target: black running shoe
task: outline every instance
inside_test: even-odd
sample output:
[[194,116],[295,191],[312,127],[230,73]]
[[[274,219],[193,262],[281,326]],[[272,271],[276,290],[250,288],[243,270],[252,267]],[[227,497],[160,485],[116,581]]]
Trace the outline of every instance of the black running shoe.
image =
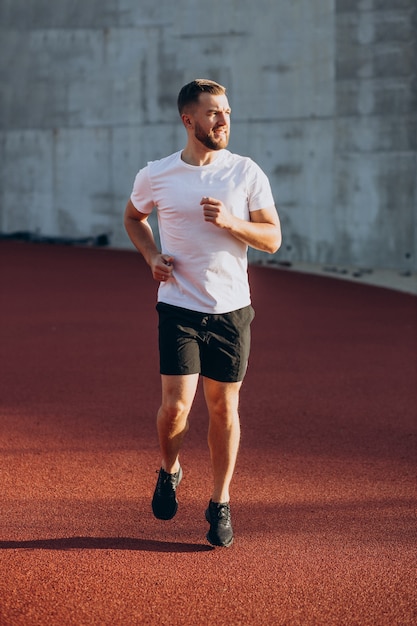
[[210,523],[210,528],[207,534],[207,540],[214,546],[228,547],[232,545],[233,541],[233,531],[231,523],[230,503],[215,503],[210,500],[209,505],[205,513],[206,519]]
[[175,473],[170,474],[161,468],[159,472],[158,478],[152,501],[152,508],[154,516],[159,519],[166,520],[172,519],[176,514],[178,507],[178,502],[176,498],[176,489],[180,483],[182,478],[182,467]]

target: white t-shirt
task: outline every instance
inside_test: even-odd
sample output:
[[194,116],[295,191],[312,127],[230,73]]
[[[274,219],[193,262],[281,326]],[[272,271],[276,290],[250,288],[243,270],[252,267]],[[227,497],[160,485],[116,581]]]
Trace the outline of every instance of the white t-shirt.
[[162,253],[170,255],[174,258],[172,278],[160,285],[158,292],[158,301],[196,311],[211,313],[226,313],[249,305],[251,301],[247,272],[247,245],[233,237],[229,232],[204,221],[201,199],[206,196],[221,200],[229,211],[241,219],[250,220],[249,212],[274,206],[274,201],[268,179],[260,167],[249,158],[233,154],[227,150],[220,150],[214,162],[203,166],[192,166],[181,160],[181,150],[160,160],[151,162],[136,175],[131,200],[137,210],[149,215],[155,206],[157,211]]

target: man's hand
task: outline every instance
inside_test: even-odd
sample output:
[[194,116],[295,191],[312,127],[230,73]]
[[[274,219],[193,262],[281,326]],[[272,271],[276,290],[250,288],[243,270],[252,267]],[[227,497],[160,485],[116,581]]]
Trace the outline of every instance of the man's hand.
[[151,262],[151,269],[153,278],[159,282],[166,282],[171,277],[173,269],[173,264],[174,258],[168,255],[158,253],[153,256]]
[[203,197],[200,202],[203,208],[203,214],[205,222],[210,222],[220,228],[231,228],[233,220],[233,215],[229,212],[221,201],[210,197]]
[[235,216],[230,212],[220,200],[209,197],[203,197],[200,202],[203,208],[203,212],[204,220],[213,224],[219,228],[226,229],[230,235],[249,246],[255,249],[270,253],[274,253],[279,249],[282,239],[279,218],[275,206],[259,209],[251,212],[248,220],[242,219]]

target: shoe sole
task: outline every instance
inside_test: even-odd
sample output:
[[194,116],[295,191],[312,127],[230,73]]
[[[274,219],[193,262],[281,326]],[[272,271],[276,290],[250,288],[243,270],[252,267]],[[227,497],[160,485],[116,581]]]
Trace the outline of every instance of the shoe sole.
[[216,547],[222,547],[226,548],[230,547],[233,543],[234,541],[234,537],[231,538],[229,542],[225,543],[221,543],[213,541],[210,536],[210,532],[208,532],[206,536],[207,541],[212,545]]

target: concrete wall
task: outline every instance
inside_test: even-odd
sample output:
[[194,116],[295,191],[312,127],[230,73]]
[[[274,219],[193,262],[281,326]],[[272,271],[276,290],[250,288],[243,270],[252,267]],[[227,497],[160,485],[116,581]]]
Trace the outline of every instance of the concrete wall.
[[233,110],[231,150],[252,156],[269,175],[283,224],[284,244],[277,257],[282,260],[332,264],[350,264],[372,268],[417,269],[417,155],[416,0],[213,0],[210,4],[195,0],[0,0],[0,189],[0,232],[30,231],[45,235],[78,237],[110,233],[112,246],[130,246],[122,227],[122,213],[137,170],[147,162],[181,148],[186,137],[174,106],[179,87],[196,76],[206,76],[226,84]]

